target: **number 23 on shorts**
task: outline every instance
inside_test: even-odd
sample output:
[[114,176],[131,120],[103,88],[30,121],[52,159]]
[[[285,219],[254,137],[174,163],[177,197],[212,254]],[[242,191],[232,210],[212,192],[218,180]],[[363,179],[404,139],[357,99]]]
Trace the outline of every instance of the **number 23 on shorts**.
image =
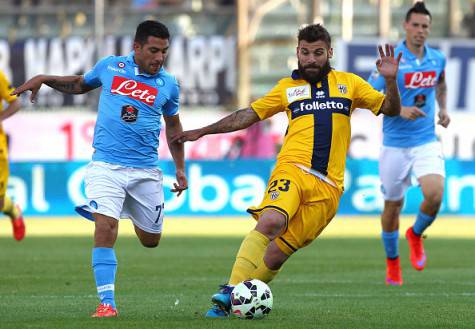
[[269,185],[269,188],[267,192],[268,193],[274,192],[277,190],[284,192],[288,191],[290,186],[290,180],[286,179],[280,179],[272,181]]

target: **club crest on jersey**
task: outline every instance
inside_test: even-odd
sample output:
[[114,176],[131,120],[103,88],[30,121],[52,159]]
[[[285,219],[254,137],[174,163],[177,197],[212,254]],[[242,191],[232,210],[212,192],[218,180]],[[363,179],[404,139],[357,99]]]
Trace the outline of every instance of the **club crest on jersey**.
[[121,62],[118,62],[117,66],[120,68],[124,68],[125,67],[125,63]]
[[150,106],[154,104],[158,91],[157,89],[150,86],[146,84],[138,82],[134,80],[118,76],[114,76],[112,83],[111,89],[111,93],[114,94],[126,96],[144,103]]
[[121,112],[121,116],[122,120],[129,123],[131,122],[135,122],[137,119],[138,113],[138,109],[130,105],[125,105],[124,107],[123,105]]
[[338,84],[337,87],[338,85],[338,89],[341,94],[347,94],[348,90],[347,92],[347,86],[342,84]]
[[158,78],[157,77],[156,82],[159,87],[163,87],[165,84],[164,80],[162,78]]
[[286,92],[288,103],[291,103],[297,100],[306,98],[310,98],[310,86],[308,85],[304,85],[302,86],[292,87],[286,89]]

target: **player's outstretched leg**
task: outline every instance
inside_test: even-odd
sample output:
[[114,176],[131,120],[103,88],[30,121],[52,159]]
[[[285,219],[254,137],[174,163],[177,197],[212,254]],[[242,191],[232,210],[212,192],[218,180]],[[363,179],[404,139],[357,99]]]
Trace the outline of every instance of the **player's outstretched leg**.
[[408,242],[410,253],[410,260],[412,265],[416,270],[421,271],[425,268],[426,262],[426,256],[423,244],[423,240],[422,236],[414,233],[413,227],[410,227],[406,232],[406,238]]
[[2,212],[10,217],[12,225],[13,232],[13,236],[15,240],[20,241],[24,238],[25,234],[25,226],[22,212],[19,206],[14,204],[10,197],[5,196],[4,201]]

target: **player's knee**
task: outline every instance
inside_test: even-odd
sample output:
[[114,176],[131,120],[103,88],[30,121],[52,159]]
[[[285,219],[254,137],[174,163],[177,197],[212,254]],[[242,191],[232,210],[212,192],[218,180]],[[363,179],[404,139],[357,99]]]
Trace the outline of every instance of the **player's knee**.
[[386,215],[392,217],[398,217],[402,208],[403,204],[403,201],[401,200],[397,201],[385,201],[384,210],[383,210]]
[[142,245],[147,248],[154,248],[158,247],[159,244],[159,240],[155,240],[157,241],[141,241]]
[[149,248],[154,248],[158,247],[160,240],[160,235],[147,235],[145,236],[139,236],[141,242],[144,247]]
[[[276,238],[282,232],[285,227],[286,222],[285,218],[281,213],[275,212],[276,213],[268,214],[264,213],[259,219],[256,229],[260,232],[265,235],[272,240]],[[274,214],[277,213],[278,215]]]

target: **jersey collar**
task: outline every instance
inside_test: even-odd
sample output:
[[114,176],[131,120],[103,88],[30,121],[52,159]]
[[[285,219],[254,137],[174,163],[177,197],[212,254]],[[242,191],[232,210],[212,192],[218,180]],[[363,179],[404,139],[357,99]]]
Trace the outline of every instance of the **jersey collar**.
[[[401,44],[405,57],[412,61],[418,59],[417,56],[412,53],[408,48],[406,44],[406,43],[405,39]],[[420,59],[421,62],[427,60],[433,59],[432,52],[428,46],[426,45],[428,44],[424,44],[424,54],[422,58],[423,59]]]
[[292,71],[291,76],[293,80],[297,80],[301,79],[301,77],[299,71],[296,69]]
[[164,71],[163,65],[157,73],[153,75],[142,72],[139,71],[139,67],[138,66],[135,62],[134,58],[135,52],[133,51],[129,53],[129,54],[126,58],[126,60],[129,64],[133,66],[135,75],[140,75],[146,77],[155,77],[159,75]]

